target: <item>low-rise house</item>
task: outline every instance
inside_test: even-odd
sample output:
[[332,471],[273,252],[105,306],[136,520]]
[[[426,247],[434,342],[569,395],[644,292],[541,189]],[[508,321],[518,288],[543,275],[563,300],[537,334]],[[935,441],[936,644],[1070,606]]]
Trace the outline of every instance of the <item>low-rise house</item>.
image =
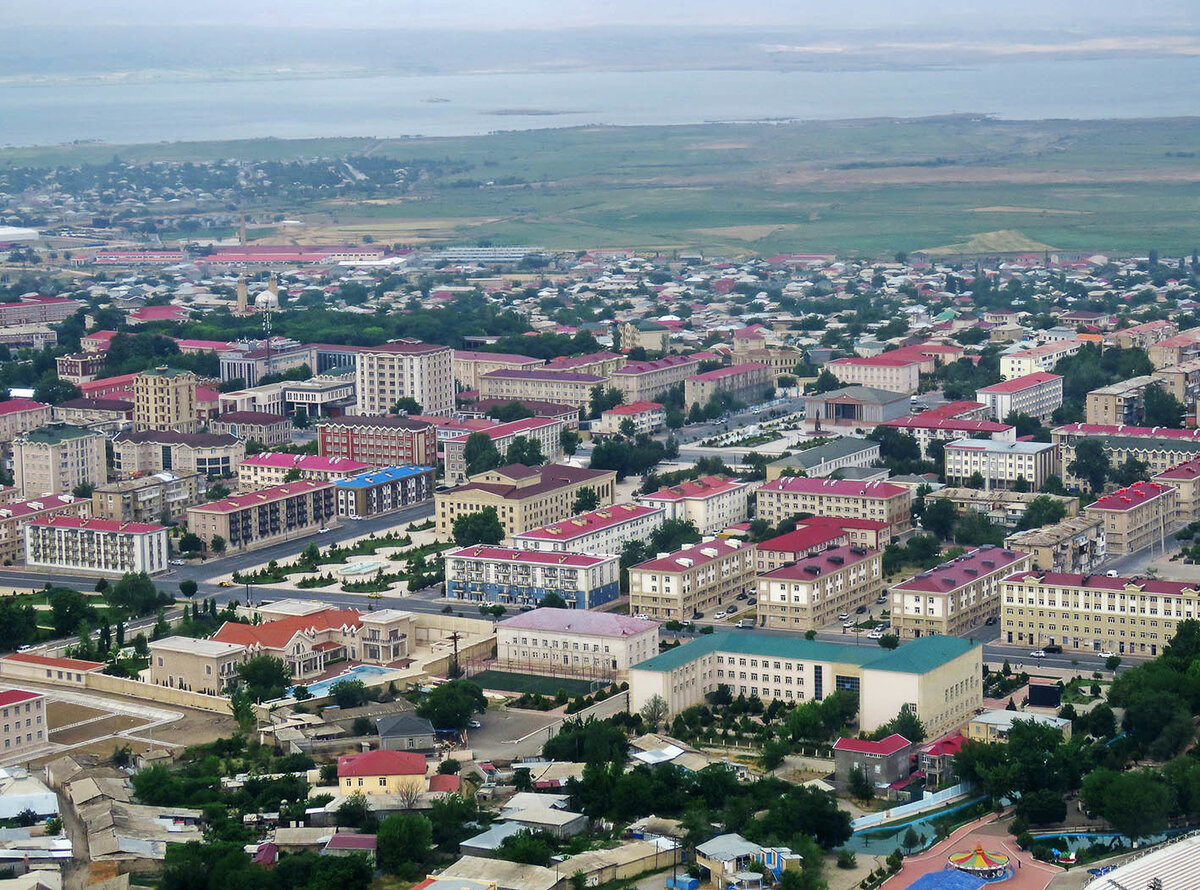
[[805,420],[819,429],[836,426],[848,426],[871,428],[889,421],[909,416],[911,401],[905,392],[866,386],[853,385],[805,396]]
[[844,793],[849,789],[851,772],[855,769],[861,770],[867,780],[880,796],[886,796],[881,790],[909,776],[911,771],[909,758],[914,744],[902,735],[893,734],[879,741],[845,737],[838,738],[833,747],[835,788]]
[[426,790],[427,763],[424,755],[416,752],[381,749],[358,754],[344,755],[338,759],[337,767],[339,796],[352,796],[358,793],[367,796],[383,794],[420,794]]
[[1064,741],[1070,739],[1072,731],[1072,720],[1054,716],[998,709],[985,711],[972,717],[968,725],[966,735],[972,741],[983,743],[997,743],[1006,744],[1014,724],[1019,721],[1038,724],[1058,730],[1063,736]]
[[434,728],[429,720],[407,713],[379,717],[376,721],[376,729],[380,748],[385,750],[412,751],[423,753],[431,753],[437,748]]
[[213,639],[197,639],[179,636],[173,636],[153,641],[151,645],[150,670],[150,681],[157,685],[199,692],[211,695],[222,695],[239,682],[237,666],[247,660],[249,651],[245,645]]

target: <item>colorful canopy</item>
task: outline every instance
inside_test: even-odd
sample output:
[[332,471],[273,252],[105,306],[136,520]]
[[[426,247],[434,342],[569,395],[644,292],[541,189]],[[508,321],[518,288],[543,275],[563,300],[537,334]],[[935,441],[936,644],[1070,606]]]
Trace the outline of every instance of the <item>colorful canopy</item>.
[[994,851],[985,851],[980,844],[972,851],[956,853],[949,856],[949,863],[960,870],[974,872],[989,872],[1004,868],[1008,864],[1010,857]]

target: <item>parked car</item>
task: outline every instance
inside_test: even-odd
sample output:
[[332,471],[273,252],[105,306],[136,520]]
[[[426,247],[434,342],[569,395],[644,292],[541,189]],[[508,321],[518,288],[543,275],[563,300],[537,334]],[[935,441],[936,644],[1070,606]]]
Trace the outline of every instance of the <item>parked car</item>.
[[477,729],[482,728],[482,724],[477,720],[469,720],[469,727],[473,729]]
[[1042,658],[1046,657],[1046,652],[1040,648],[1029,653],[1029,657],[1038,658]]
[[839,620],[844,621],[848,620],[850,617],[849,613],[844,612],[838,615]]
[[728,613],[723,610],[716,612],[713,619],[718,620],[722,620],[726,618]]
[[874,628],[868,635],[869,639],[877,640],[881,639],[884,635],[884,631],[880,628]]
[[731,615],[735,613],[738,608],[735,604],[731,604],[726,610],[727,614]]
[[758,603],[756,597],[750,597],[747,602],[747,606],[754,606]]
[[1047,654],[1062,654],[1063,650],[1062,646],[1058,645],[1048,645],[1043,647],[1043,651]]
[[325,534],[329,532],[331,530],[327,527],[321,527],[317,530],[319,534]]
[[736,595],[736,600],[746,600],[749,594],[743,592]]
[[754,627],[754,621],[750,619],[742,619],[737,622],[736,627],[740,629],[749,629]]
[[861,605],[855,609],[856,614],[863,614],[867,611],[867,607],[865,605]]
[[1107,570],[1105,576],[1111,578],[1115,578],[1119,576],[1117,571],[1113,570]]
[[985,625],[990,626],[995,625],[998,620],[998,616],[991,616],[985,621]]
[[1101,658],[1106,658],[1117,657],[1117,653],[1113,652],[1109,650],[1102,650],[1098,653]]
[[847,620],[842,623],[843,628],[851,629],[856,627],[856,623],[851,620]]

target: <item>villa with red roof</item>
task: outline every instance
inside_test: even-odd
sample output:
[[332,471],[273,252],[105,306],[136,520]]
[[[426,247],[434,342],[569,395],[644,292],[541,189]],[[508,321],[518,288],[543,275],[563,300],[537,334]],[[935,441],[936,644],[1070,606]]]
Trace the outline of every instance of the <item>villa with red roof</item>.
[[72,516],[58,515],[25,523],[25,562],[28,566],[56,570],[115,575],[130,573],[155,574],[166,570],[168,555],[167,529],[159,525],[101,519],[89,519]]
[[677,519],[692,522],[702,535],[714,533],[748,518],[748,501],[757,484],[722,476],[710,475],[637,496],[638,503],[665,510],[664,520]]
[[496,545],[475,545],[445,552],[446,597],[475,602],[491,602],[519,606],[537,606],[551,592],[564,600],[570,609],[590,609],[619,597],[619,557],[609,555],[515,549]]
[[1084,509],[1084,516],[1102,520],[1108,553],[1114,555],[1133,553],[1155,544],[1162,546],[1165,542],[1167,530],[1175,522],[1177,488],[1165,481],[1140,481],[1102,497]]
[[933,635],[963,635],[1001,613],[1001,581],[1011,574],[1028,570],[1031,564],[1031,554],[987,545],[969,552],[891,587],[891,619],[894,632],[904,640]]
[[550,676],[572,675],[581,677],[612,679],[625,676],[630,667],[659,653],[659,626],[657,622],[617,613],[541,608],[499,621],[496,626],[497,667],[521,673]]
[[425,755],[413,752],[380,749],[361,753],[344,755],[337,760],[338,794],[346,797],[358,794],[367,796],[419,794],[426,790],[426,760]]
[[911,772],[910,759],[913,743],[902,735],[893,734],[879,741],[844,737],[838,739],[833,746],[835,772],[834,785],[841,792],[849,789],[851,770],[860,769],[878,796],[885,797],[888,786],[907,778]]
[[544,526],[513,535],[514,546],[520,549],[531,550],[619,555],[628,541],[645,541],[662,525],[665,515],[664,508],[638,504],[618,504],[584,513]]
[[774,525],[797,514],[805,513],[817,516],[869,520],[888,523],[893,534],[901,534],[912,527],[911,505],[912,494],[909,488],[891,483],[784,476],[765,484],[757,491],[757,517]]
[[1049,420],[1052,413],[1063,404],[1063,376],[1044,371],[1039,371],[978,389],[975,397],[989,408],[992,420],[1001,421],[1013,413],[1027,414],[1044,422]]

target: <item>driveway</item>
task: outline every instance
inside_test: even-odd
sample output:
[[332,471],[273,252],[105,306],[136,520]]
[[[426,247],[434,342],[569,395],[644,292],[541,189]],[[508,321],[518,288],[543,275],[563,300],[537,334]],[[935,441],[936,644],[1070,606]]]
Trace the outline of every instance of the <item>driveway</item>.
[[486,713],[477,717],[483,727],[467,731],[467,742],[477,760],[495,760],[510,761],[518,757],[538,754],[546,740],[554,735],[563,719],[561,715],[531,711],[508,709],[489,709]]

